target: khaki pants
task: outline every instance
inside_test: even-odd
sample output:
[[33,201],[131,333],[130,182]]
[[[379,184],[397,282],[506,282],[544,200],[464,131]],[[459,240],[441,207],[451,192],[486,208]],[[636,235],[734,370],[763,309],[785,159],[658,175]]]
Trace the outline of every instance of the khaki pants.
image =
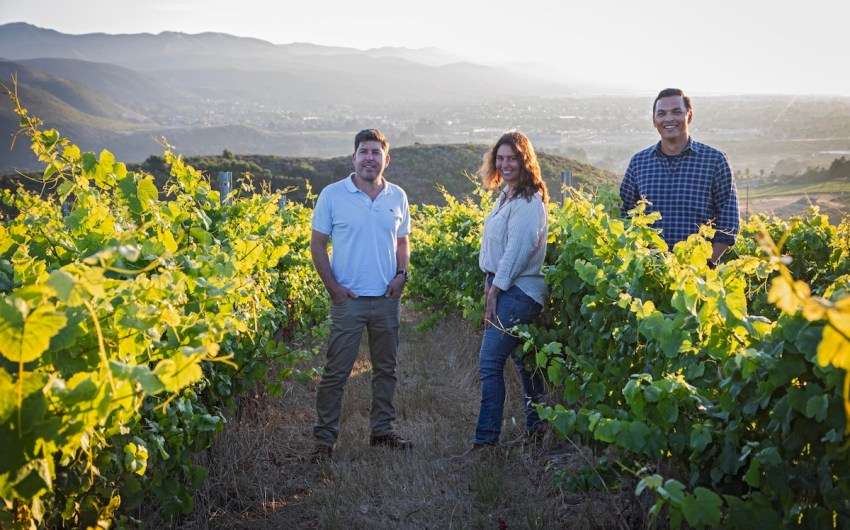
[[331,325],[327,351],[327,360],[317,394],[316,403],[317,418],[314,428],[314,436],[319,444],[333,446],[339,436],[339,426],[344,388],[358,355],[363,329],[367,330],[372,373],[372,400],[370,414],[370,425],[372,434],[378,436],[392,433],[396,413],[392,402],[396,383],[396,357],[399,340],[400,316],[400,298],[363,297],[351,298],[340,304],[332,303],[330,311]]

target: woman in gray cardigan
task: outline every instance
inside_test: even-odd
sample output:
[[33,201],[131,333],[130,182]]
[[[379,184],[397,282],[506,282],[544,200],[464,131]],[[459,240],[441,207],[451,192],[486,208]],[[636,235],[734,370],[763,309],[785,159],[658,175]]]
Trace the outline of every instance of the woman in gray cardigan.
[[485,220],[478,264],[484,273],[485,328],[479,356],[479,371],[482,395],[473,448],[477,449],[497,444],[501,432],[505,395],[504,368],[508,357],[512,357],[521,377],[526,410],[525,428],[527,435],[532,436],[543,425],[533,405],[543,401],[545,384],[538,373],[527,370],[516,349],[521,340],[509,331],[515,326],[531,322],[541,312],[547,290],[541,269],[545,258],[548,227],[548,193],[533,146],[525,135],[515,130],[502,135],[485,157],[478,173],[487,189],[500,189],[499,198]]

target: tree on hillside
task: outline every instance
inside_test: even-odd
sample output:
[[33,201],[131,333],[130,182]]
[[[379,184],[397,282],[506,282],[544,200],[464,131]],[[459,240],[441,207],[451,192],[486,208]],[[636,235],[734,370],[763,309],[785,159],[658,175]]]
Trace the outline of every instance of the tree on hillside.
[[834,160],[830,166],[827,173],[830,178],[846,178],[850,177],[850,161],[844,157]]

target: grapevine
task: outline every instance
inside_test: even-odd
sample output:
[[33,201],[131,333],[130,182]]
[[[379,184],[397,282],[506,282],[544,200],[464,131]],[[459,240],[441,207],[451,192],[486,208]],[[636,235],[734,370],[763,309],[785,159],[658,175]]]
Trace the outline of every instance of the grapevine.
[[[122,518],[128,521],[146,498],[156,499],[167,518],[192,511],[194,490],[203,482],[206,472],[190,456],[208,447],[235,405],[237,394],[253,387],[272,365],[279,367],[281,376],[294,374],[293,365],[311,353],[289,348],[295,333],[308,333],[323,316],[322,294],[307,251],[309,209],[293,204],[280,211],[280,194],[247,192],[247,184],[224,200],[205,178],[165,147],[172,180],[167,190],[157,190],[150,175],[130,172],[106,150],[97,155],[83,151],[27,113],[14,94],[10,93],[21,122],[21,135],[29,137],[33,150],[46,167],[41,179],[56,195],[44,198],[22,190],[3,192],[3,205],[14,214],[0,225],[0,402],[0,495],[3,499],[0,526],[99,526]],[[312,308],[293,302],[296,291]]]

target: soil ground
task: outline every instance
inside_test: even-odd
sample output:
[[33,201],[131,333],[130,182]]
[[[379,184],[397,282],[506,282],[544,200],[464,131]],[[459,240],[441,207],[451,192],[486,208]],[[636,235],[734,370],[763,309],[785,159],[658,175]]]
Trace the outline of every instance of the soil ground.
[[794,195],[786,195],[745,199],[739,196],[739,207],[741,218],[748,219],[749,213],[762,212],[772,214],[778,217],[786,219],[793,215],[802,215],[807,211],[810,205],[815,205],[819,207],[821,213],[828,215],[831,224],[835,225],[839,224],[844,216],[850,214],[850,198],[847,194],[829,193],[813,193],[806,196]]
[[395,401],[398,414],[396,431],[416,442],[412,451],[401,452],[369,446],[370,367],[365,342],[346,389],[340,436],[330,464],[312,464],[307,458],[313,447],[312,428],[317,377],[306,385],[288,379],[283,397],[273,398],[260,391],[246,400],[237,420],[231,421],[204,458],[210,474],[197,499],[196,513],[178,522],[159,526],[163,528],[244,529],[626,529],[647,527],[648,501],[634,498],[635,480],[629,477],[594,492],[569,493],[557,481],[563,469],[576,470],[601,456],[548,432],[539,443],[529,443],[524,437],[521,393],[518,375],[510,361],[506,369],[508,389],[502,443],[495,449],[477,452],[470,458],[456,457],[470,447],[480,399],[476,362],[481,335],[464,321],[446,321],[425,332],[414,329],[423,317],[405,305]]

